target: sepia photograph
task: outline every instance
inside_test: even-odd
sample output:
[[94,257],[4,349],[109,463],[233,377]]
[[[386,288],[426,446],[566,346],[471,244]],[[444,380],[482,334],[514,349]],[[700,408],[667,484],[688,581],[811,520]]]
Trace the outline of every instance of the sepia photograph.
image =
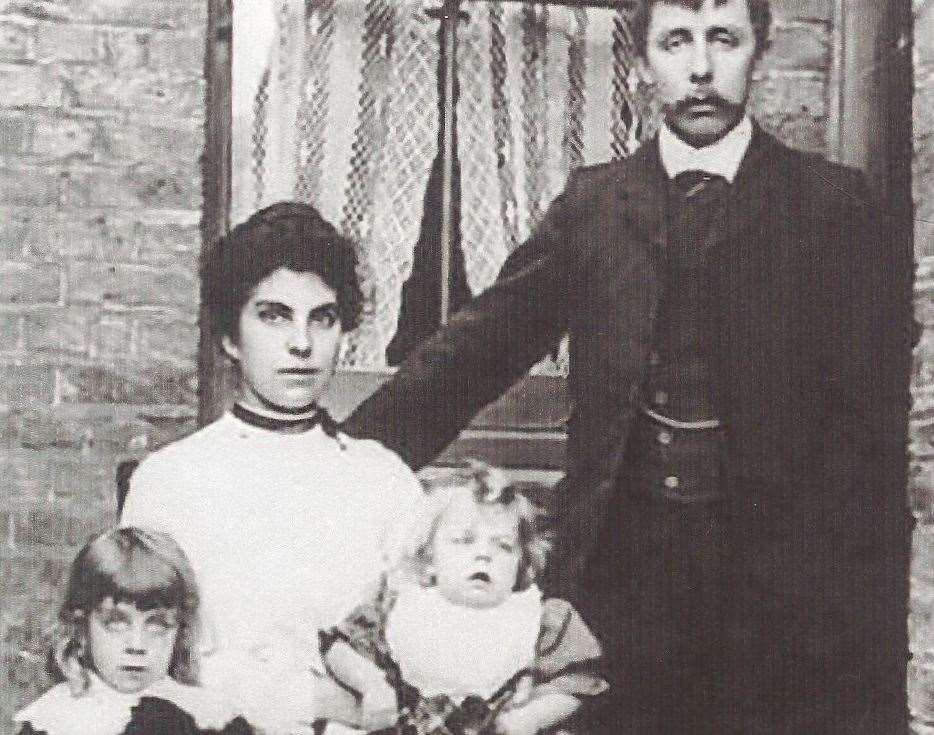
[[934,735],[934,0],[0,0],[0,735]]

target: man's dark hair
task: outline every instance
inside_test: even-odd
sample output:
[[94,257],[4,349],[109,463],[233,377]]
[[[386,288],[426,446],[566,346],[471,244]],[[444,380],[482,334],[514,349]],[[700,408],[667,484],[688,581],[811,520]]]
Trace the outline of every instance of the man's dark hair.
[[[633,19],[631,30],[637,53],[644,58],[646,54],[647,44],[647,32],[653,7],[659,4],[678,5],[688,8],[696,13],[703,5],[705,0],[643,0],[638,3]],[[760,59],[769,46],[769,34],[771,22],[771,13],[769,0],[746,0],[752,26],[754,31],[756,44],[755,57]],[[726,0],[717,0],[717,4],[725,4]]]
[[357,260],[353,243],[342,236],[313,206],[298,202],[279,202],[256,212],[217,241],[214,247],[204,254],[201,265],[202,299],[207,308],[215,338],[226,336],[237,340],[240,314],[252,291],[263,279],[280,268],[318,275],[328,287],[335,291],[342,330],[348,331],[358,327],[361,317],[363,298],[356,270]]

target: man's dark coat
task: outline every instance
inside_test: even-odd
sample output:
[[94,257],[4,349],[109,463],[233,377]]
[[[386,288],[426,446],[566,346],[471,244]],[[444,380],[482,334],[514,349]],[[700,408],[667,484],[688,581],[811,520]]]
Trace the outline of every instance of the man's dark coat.
[[[814,624],[815,645],[821,646],[827,630],[839,622],[839,646],[863,646],[864,625],[850,626],[837,614],[871,618],[881,646],[901,657],[905,651],[903,615],[907,591],[906,426],[909,399],[911,264],[910,242],[874,207],[859,173],[788,148],[757,128],[732,188],[729,224],[718,252],[719,348],[715,364],[715,404],[728,430],[728,514],[737,520],[732,568],[737,589],[749,595],[749,614],[759,617],[796,608],[827,609]],[[612,502],[627,502],[614,492],[652,337],[666,266],[666,183],[655,140],[628,159],[581,170],[574,174],[534,235],[509,257],[494,285],[454,316],[445,328],[414,350],[390,382],[363,403],[346,425],[349,432],[382,440],[416,468],[432,460],[482,406],[500,396],[566,332],[570,335],[568,447],[566,485],[559,499],[555,575],[564,593],[572,595]],[[799,635],[810,636],[810,621],[801,619]]]

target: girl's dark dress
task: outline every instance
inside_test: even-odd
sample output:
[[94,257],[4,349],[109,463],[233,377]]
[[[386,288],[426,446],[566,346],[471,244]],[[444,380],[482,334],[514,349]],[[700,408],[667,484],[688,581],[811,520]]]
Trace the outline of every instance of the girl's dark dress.
[[137,698],[115,692],[97,681],[88,693],[78,696],[72,695],[67,684],[58,684],[14,717],[14,721],[19,726],[18,735],[254,735],[253,729],[244,719],[211,695],[196,687],[187,686],[170,680],[170,684],[159,682]]

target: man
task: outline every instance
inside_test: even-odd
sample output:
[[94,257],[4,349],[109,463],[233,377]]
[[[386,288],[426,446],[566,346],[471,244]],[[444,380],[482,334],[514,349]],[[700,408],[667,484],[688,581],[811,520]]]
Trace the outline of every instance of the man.
[[350,432],[378,436],[417,468],[432,459],[483,405],[499,396],[566,331],[570,336],[567,474],[557,501],[557,541],[551,583],[583,610],[608,651],[613,698],[593,717],[594,729],[607,733],[905,733],[906,613],[910,522],[905,503],[911,265],[907,239],[891,242],[884,218],[868,204],[867,189],[858,173],[785,147],[760,129],[745,112],[751,74],[767,43],[770,14],[768,0],[648,0],[634,26],[642,72],[663,105],[665,120],[658,136],[629,159],[576,172],[535,234],[509,257],[495,283],[410,355],[393,380],[362,404],[346,426]]
[[354,702],[337,685],[311,673],[317,658],[317,631],[339,623],[378,581],[397,526],[405,520],[422,491],[418,481],[400,459],[376,443],[343,436],[318,402],[332,379],[342,340],[358,324],[362,302],[353,247],[309,204],[281,202],[257,212],[219,241],[202,259],[202,293],[223,350],[238,368],[238,400],[229,412],[197,432],[150,455],[135,471],[120,523],[154,528],[172,534],[188,556],[197,578],[208,641],[201,674],[204,684],[230,694],[253,725],[267,734],[310,732],[313,719],[329,717],[355,721]]

